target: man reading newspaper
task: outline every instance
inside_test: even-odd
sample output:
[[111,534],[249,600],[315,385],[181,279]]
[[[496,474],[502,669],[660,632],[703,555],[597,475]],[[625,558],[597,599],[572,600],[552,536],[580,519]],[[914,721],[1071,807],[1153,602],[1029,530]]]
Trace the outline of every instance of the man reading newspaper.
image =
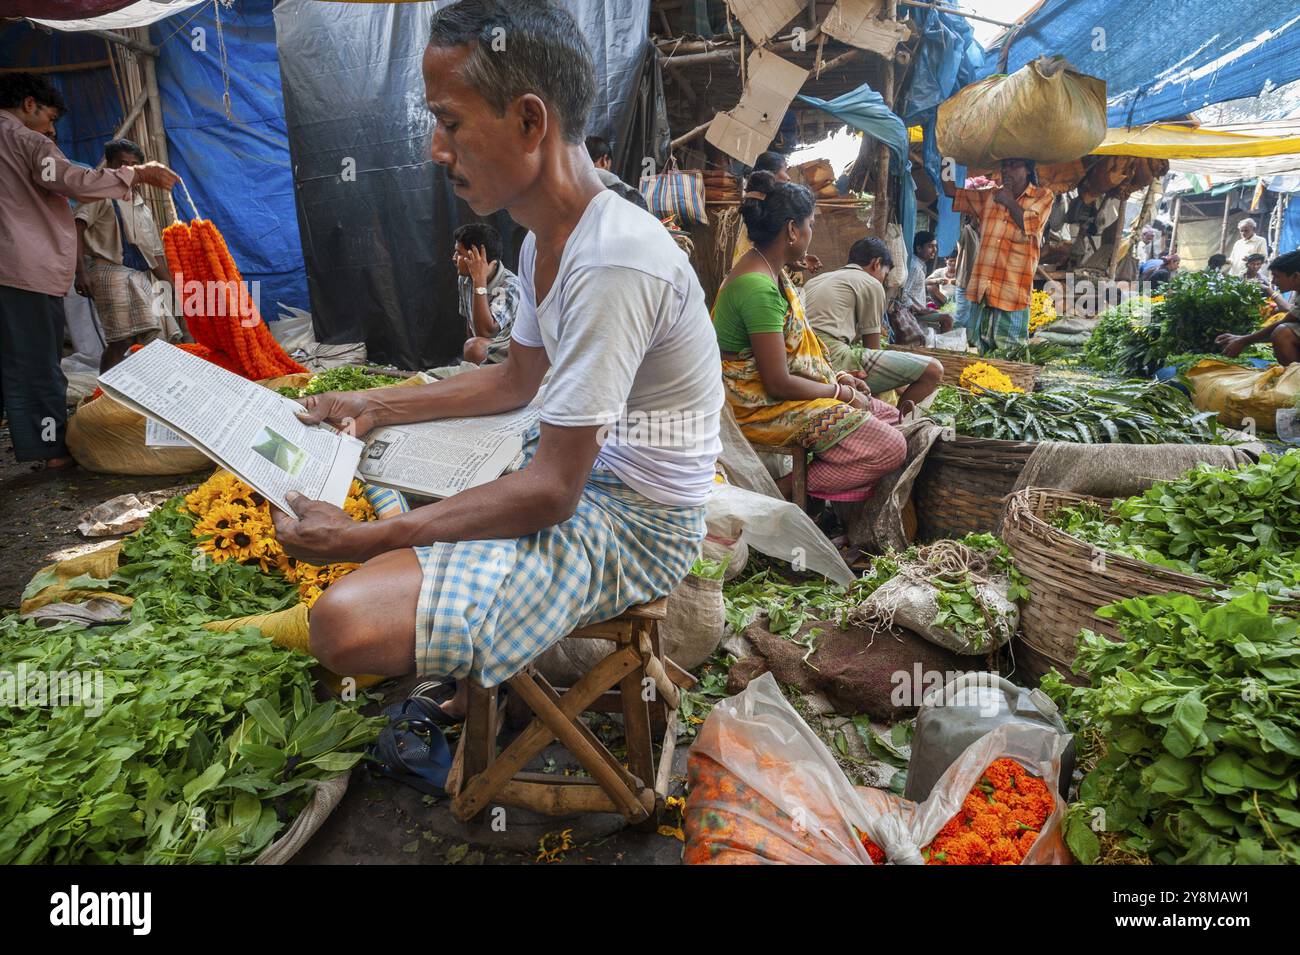
[[422,66],[427,102],[436,120],[431,152],[460,195],[480,216],[504,208],[531,232],[522,246],[519,275],[523,288],[507,361],[430,385],[359,393],[329,393],[308,398],[302,420],[352,428],[359,437],[381,425],[508,412],[532,401],[548,369],[552,370],[523,467],[485,484],[386,520],[356,524],[335,506],[289,497],[298,518],[276,514],[276,532],[288,553],[311,562],[362,561],[365,565],[330,587],[311,610],[311,651],[334,672],[455,677],[461,682],[443,711],[451,718],[463,717],[469,676],[488,687],[504,681],[568,632],[669,592],[688,573],[704,534],[703,508],[720,448],[717,418],[723,401],[717,350],[701,288],[685,256],[654,217],[603,188],[584,147],[584,128],[596,91],[591,55],[573,18],[552,4],[466,0],[435,12]]

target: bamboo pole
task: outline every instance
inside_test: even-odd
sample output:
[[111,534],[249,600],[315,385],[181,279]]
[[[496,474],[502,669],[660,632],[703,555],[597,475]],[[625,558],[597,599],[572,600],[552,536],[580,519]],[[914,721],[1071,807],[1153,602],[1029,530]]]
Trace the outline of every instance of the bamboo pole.
[[1231,203],[1232,190],[1225,193],[1224,202],[1224,206],[1221,225],[1221,232],[1220,253],[1226,253],[1227,227]]
[[118,32],[106,30],[92,30],[88,32],[92,35],[97,36],[139,53],[153,57],[157,57],[159,53],[158,48],[150,43],[143,42]]
[[103,68],[111,66],[111,61],[107,59],[75,63],[28,67],[10,67],[0,68],[0,74],[28,73],[33,74],[49,74],[85,71]]
[[670,151],[674,151],[687,143],[692,141],[705,133],[711,124],[712,120],[699,125],[693,129],[670,142]]

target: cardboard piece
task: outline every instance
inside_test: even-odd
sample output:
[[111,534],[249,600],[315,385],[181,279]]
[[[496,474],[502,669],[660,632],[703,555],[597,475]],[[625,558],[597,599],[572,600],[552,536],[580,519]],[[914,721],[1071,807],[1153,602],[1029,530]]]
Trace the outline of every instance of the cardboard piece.
[[806,4],[801,0],[726,0],[728,6],[740,22],[746,34],[758,45],[763,45],[801,12],[806,9]]
[[881,0],[837,0],[836,4],[827,14],[821,26],[823,33],[844,43],[887,57],[892,57],[897,46],[911,35],[911,28],[903,21],[878,19],[883,7]]
[[781,122],[795,95],[803,85],[809,71],[762,49],[756,49],[747,60],[748,80],[740,100],[731,111],[716,114],[705,135],[707,141],[727,154],[751,166],[776,136]]

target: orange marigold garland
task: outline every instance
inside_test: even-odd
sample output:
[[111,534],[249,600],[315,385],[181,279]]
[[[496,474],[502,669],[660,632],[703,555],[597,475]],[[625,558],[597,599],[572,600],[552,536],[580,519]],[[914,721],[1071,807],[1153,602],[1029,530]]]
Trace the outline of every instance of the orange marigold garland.
[[[170,269],[176,279],[184,316],[193,337],[212,353],[222,357],[215,363],[253,380],[305,372],[305,368],[290,358],[272,335],[246,290],[246,286],[221,233],[210,220],[194,219],[188,224],[179,221],[163,230],[163,242]],[[185,292],[185,281],[205,283],[201,301],[191,303]],[[221,284],[215,302],[210,293],[214,281]]]
[[[1047,784],[1011,758],[1000,758],[991,764],[965,798],[958,814],[948,821],[922,853],[927,865],[986,865],[1019,864],[1030,850],[1054,808],[1055,799]],[[884,864],[886,854],[864,833],[860,833],[861,842],[875,864]]]

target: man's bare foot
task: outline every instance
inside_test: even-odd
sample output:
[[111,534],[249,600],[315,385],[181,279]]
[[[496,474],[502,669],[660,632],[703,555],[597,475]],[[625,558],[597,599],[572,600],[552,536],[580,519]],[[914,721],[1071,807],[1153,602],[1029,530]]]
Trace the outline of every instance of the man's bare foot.
[[455,719],[462,720],[466,717],[468,709],[468,683],[464,680],[457,680],[455,694],[451,699],[444,701],[440,705],[445,714]]

